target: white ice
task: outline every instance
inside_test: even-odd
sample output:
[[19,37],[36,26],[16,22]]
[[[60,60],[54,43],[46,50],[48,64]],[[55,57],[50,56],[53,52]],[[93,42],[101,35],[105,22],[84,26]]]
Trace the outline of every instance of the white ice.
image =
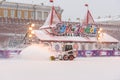
[[76,58],[75,60],[71,61],[50,61],[49,58],[50,52],[48,52],[48,48],[44,48],[44,46],[33,45],[24,49],[19,56],[15,56],[14,58],[4,59],[0,59],[0,80],[120,80],[120,57],[98,57]]

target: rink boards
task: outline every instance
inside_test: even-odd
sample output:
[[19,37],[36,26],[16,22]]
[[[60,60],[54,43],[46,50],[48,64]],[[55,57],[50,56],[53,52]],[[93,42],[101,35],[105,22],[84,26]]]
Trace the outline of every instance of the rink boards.
[[12,56],[13,55],[19,55],[21,51],[22,50],[0,50],[0,58],[8,58]]
[[89,56],[94,57],[96,57],[99,56],[97,57],[102,56],[120,56],[120,51],[118,50],[78,50],[78,57],[91,57]]
[[[120,56],[120,50],[78,50],[77,55],[78,53],[77,57],[96,57],[109,56]],[[19,55],[21,51],[22,50],[0,50],[0,58],[8,58],[12,56],[13,55]]]

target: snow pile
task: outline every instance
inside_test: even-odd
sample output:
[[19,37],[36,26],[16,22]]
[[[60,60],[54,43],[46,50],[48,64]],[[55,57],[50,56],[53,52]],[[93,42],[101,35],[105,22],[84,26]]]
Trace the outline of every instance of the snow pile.
[[33,45],[26,47],[28,48],[23,49],[21,53],[20,52],[21,56],[22,59],[37,60],[49,60],[50,54],[51,56],[51,50],[50,52],[49,47],[47,47],[41,44],[42,45],[38,44],[40,45],[36,44],[33,44]]

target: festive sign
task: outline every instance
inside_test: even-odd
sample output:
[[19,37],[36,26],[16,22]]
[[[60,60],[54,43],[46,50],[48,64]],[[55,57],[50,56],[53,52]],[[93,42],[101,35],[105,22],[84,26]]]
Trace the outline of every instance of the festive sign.
[[83,28],[83,32],[87,33],[90,34],[88,33],[95,34],[97,33],[97,28],[95,27],[86,27],[88,28]]
[[96,26],[92,25],[88,25],[84,27],[81,26],[77,27],[79,26],[66,25],[62,23],[58,23],[57,25],[56,23],[56,26],[53,30],[54,33],[56,33],[56,35],[71,34],[76,35],[80,34],[78,35],[83,34],[89,34],[90,35],[97,34],[98,28]]

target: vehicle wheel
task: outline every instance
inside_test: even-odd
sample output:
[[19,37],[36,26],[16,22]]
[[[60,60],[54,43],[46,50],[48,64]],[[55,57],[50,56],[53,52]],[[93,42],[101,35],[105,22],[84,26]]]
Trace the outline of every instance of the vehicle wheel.
[[61,60],[62,60],[62,55],[58,55],[58,59]]
[[69,55],[69,60],[73,60],[74,58],[74,56],[73,55]]
[[66,55],[64,55],[63,58],[63,60],[68,60],[68,56]]

